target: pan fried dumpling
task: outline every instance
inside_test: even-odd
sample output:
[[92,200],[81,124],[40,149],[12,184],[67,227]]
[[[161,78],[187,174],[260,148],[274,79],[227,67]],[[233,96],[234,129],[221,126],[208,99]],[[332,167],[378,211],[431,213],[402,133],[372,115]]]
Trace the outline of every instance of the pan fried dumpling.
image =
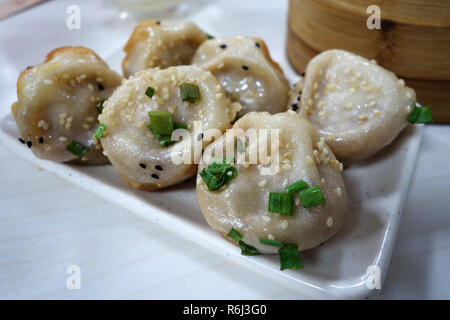
[[232,100],[240,102],[243,108],[238,115],[239,116],[251,111],[266,111],[272,113],[277,113],[285,110],[289,86],[287,81],[279,65],[271,59],[266,45],[263,40],[255,38],[245,37],[239,37],[222,38],[218,38],[206,41],[199,48],[193,57],[192,64],[198,66],[203,69],[211,71],[218,79]]
[[[79,161],[84,164],[92,164],[107,163],[107,158],[103,156],[101,146],[95,136],[98,124],[98,106],[111,95],[114,89],[121,83],[122,77],[114,71],[110,70],[104,61],[92,50],[82,47],[63,47],[50,52],[43,64],[28,68],[21,73],[17,83],[17,89],[18,101],[13,104],[12,111],[21,136],[21,141],[25,141],[37,157],[58,162]],[[70,145],[75,148],[70,152],[66,149]]]
[[397,78],[395,74],[379,66],[375,62],[342,50],[329,50],[318,55],[310,61],[307,67],[304,86],[301,97],[301,102],[299,113],[307,119],[327,140],[328,144],[338,159],[347,163],[369,157],[384,147],[390,144],[407,124],[407,117],[415,100],[415,93],[413,89],[406,87],[404,81]]
[[[254,142],[244,142],[244,137],[238,136],[241,141],[241,152],[238,146],[234,167],[238,172],[229,182],[213,192],[202,178],[202,172],[211,162],[205,159],[210,156],[217,157],[217,150],[221,149],[228,139],[233,139],[236,134],[228,130],[221,138],[217,139],[205,149],[203,161],[199,166],[197,180],[197,201],[207,221],[212,228],[225,235],[233,228],[243,236],[242,240],[247,244],[257,248],[260,253],[277,253],[279,248],[259,243],[259,238],[262,238],[297,244],[299,251],[315,247],[332,237],[341,227],[347,208],[346,194],[342,177],[342,165],[337,161],[324,140],[308,122],[292,111],[272,115],[266,112],[251,112],[240,118],[232,127],[237,132],[240,128],[245,132],[249,129],[256,129],[257,135],[264,134],[259,129],[279,129],[279,166],[263,164],[260,157],[254,163],[250,163],[249,150],[256,150]],[[293,193],[292,215],[269,212],[269,201],[270,193],[287,193],[284,188],[302,179],[311,187],[320,187],[326,203],[309,207],[300,201],[299,193]],[[240,152],[245,153],[246,163],[240,162]],[[272,151],[270,156],[273,160],[276,156]],[[257,144],[260,151],[262,139]],[[272,166],[272,170],[262,172]],[[272,140],[266,144],[272,146]],[[269,138],[275,139],[275,135]]]
[[134,30],[124,49],[126,56],[122,63],[123,72],[126,78],[134,74],[139,71],[156,67],[166,68],[172,66],[190,64],[192,57],[199,46],[207,39],[207,35],[194,24],[191,22],[164,22],[152,20],[147,20],[139,23]]
[[[170,186],[183,181],[195,174],[202,148],[209,142],[203,138],[203,132],[209,129],[217,129],[220,133],[230,126],[240,108],[239,104],[230,102],[217,80],[211,73],[193,66],[178,66],[165,69],[147,69],[132,76],[116,89],[112,96],[105,102],[103,112],[99,117],[100,122],[106,125],[107,129],[104,136],[101,140],[105,153],[121,178],[131,187],[146,190],[152,190]],[[162,119],[162,125],[166,125],[168,120],[172,124],[163,128],[167,132],[157,131],[149,112],[159,112],[154,116]],[[170,132],[175,129],[175,136],[185,127],[193,139],[182,137],[179,142],[172,143]],[[194,149],[192,141],[200,141],[200,148]],[[202,125],[201,132],[196,129],[195,121]],[[191,88],[186,91],[181,88],[187,86]],[[188,161],[181,161],[184,155]],[[174,154],[177,162],[173,161]]]

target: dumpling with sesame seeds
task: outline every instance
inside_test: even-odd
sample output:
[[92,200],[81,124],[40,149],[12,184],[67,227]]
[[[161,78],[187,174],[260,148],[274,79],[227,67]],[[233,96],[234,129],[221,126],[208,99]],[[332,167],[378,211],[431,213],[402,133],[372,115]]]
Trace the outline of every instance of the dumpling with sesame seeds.
[[134,30],[129,39],[124,49],[126,56],[122,63],[123,72],[125,77],[129,77],[139,71],[154,67],[166,68],[171,66],[184,65],[190,64],[192,57],[199,46],[207,39],[207,35],[192,22],[171,22],[151,20],[147,20],[139,23]]
[[217,38],[205,41],[198,49],[192,60],[192,64],[206,70],[210,71],[217,77],[231,99],[240,103],[243,107],[237,116],[241,116],[248,112],[255,111],[266,111],[272,113],[276,113],[285,111],[285,107],[288,96],[289,85],[280,66],[271,58],[267,47],[264,41],[257,38],[237,36],[235,37],[221,38]]
[[100,164],[109,162],[103,154],[101,146],[95,135],[98,124],[98,114],[102,102],[108,98],[116,87],[121,83],[122,77],[110,69],[102,59],[93,51],[84,47],[61,47],[50,52],[43,63],[33,67],[29,67],[20,74],[17,84],[17,92],[18,100],[12,105],[12,112],[21,137],[21,141],[25,142],[37,157],[58,162],[66,162],[73,161],[85,164]]
[[260,238],[277,241],[287,244],[295,244],[299,250],[306,250],[317,246],[331,238],[341,228],[347,209],[347,200],[342,175],[342,164],[338,162],[324,140],[308,122],[292,111],[272,115],[266,112],[252,112],[248,113],[235,122],[234,126],[221,137],[206,147],[203,157],[198,169],[196,193],[197,201],[209,225],[223,235],[227,235],[233,229],[240,233],[245,244],[256,248],[258,252],[268,254],[278,252],[278,248],[260,242]]
[[103,112],[98,118],[107,128],[101,140],[105,153],[121,178],[131,187],[150,191],[170,186],[181,182],[195,175],[197,165],[203,149],[209,141],[202,136],[206,129],[216,130],[218,135],[230,126],[240,108],[239,104],[230,101],[215,77],[211,73],[193,66],[178,66],[165,69],[149,69],[139,72],[122,83],[105,103]]
[[360,56],[341,50],[330,50],[323,52],[312,59],[307,66],[299,113],[304,117],[327,139],[327,143],[339,160],[349,163],[369,157],[391,143],[400,132],[406,127],[408,115],[416,98],[414,90],[405,86],[404,81],[397,78],[395,74],[377,65],[375,61],[370,61]]

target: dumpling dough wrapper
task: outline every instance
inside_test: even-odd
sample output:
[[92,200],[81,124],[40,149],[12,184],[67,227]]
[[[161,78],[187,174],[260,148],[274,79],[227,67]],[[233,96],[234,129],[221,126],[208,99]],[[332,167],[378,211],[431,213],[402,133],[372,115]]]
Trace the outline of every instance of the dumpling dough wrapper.
[[[108,98],[116,87],[121,84],[122,76],[108,68],[107,64],[92,50],[82,47],[61,47],[50,52],[43,63],[33,67],[29,67],[20,74],[17,84],[18,101],[13,104],[12,111],[22,139],[31,147],[32,152],[39,158],[60,162],[76,161],[85,164],[95,164],[108,163],[107,158],[103,156],[101,146],[94,136],[97,129],[98,105]],[[67,145],[73,141],[77,141],[90,149],[80,160],[78,156],[66,150]]]
[[[105,134],[101,141],[107,156],[122,179],[131,187],[150,191],[170,186],[183,181],[195,175],[202,148],[209,142],[202,137],[202,133],[209,129],[217,129],[220,133],[230,126],[240,108],[239,104],[230,102],[217,80],[211,73],[193,66],[178,66],[165,69],[150,69],[142,71],[124,81],[122,85],[118,87],[110,98],[105,102],[103,112],[99,117],[100,122],[107,126]],[[184,139],[166,147],[161,147],[158,140],[146,126],[150,124],[149,111],[171,112],[173,123],[187,125],[187,130],[191,136],[191,140]],[[180,93],[180,86],[183,82],[199,86],[200,98],[196,103],[183,102]],[[193,160],[189,163],[174,163],[172,155],[180,153],[187,155]],[[194,132],[196,120],[201,123],[203,132]],[[154,92],[151,98],[145,94],[148,87],[154,88]],[[200,149],[194,150],[194,141],[201,141]]]
[[122,63],[123,72],[125,77],[132,75],[139,71],[154,67],[166,68],[171,66],[184,65],[190,64],[193,56],[198,47],[207,39],[207,35],[192,22],[164,22],[153,20],[147,20],[139,23],[134,30],[127,43],[124,49],[126,56]]
[[[241,234],[245,243],[257,248],[260,253],[277,253],[279,248],[259,243],[259,238],[273,239],[281,242],[298,244],[298,250],[306,250],[317,246],[331,238],[341,227],[347,208],[347,199],[341,172],[342,164],[337,161],[324,140],[308,122],[292,111],[271,115],[266,112],[250,112],[234,123],[233,129],[242,129],[245,133],[246,129],[279,129],[279,170],[276,174],[262,175],[262,169],[268,165],[263,165],[258,158],[258,162],[254,164],[236,162],[237,176],[226,185],[215,191],[211,191],[198,173],[197,177],[197,201],[207,221],[212,228],[225,235],[233,228]],[[320,186],[326,200],[325,204],[313,207],[305,208],[300,203],[298,193],[294,194],[293,212],[291,216],[268,211],[269,192],[285,192],[284,188],[301,179],[311,186]],[[208,155],[214,155],[221,142],[226,145],[226,136],[233,133],[227,130],[226,134],[212,143],[205,149],[204,158]],[[208,166],[206,159],[199,166],[199,173]],[[255,146],[245,142],[246,153]],[[271,146],[271,141],[266,143]]]
[[330,50],[321,53],[311,60],[307,66],[300,106],[298,112],[310,122],[326,140],[331,149],[339,160],[349,163],[369,157],[391,143],[396,137],[407,125],[407,118],[416,99],[415,91],[407,87],[402,79],[398,79],[395,74],[362,57],[342,50]]
[[243,107],[238,115],[239,117],[248,112],[255,111],[266,111],[272,113],[284,112],[287,100],[289,85],[280,66],[271,58],[265,42],[261,39],[255,38],[236,36],[238,37],[218,38],[205,41],[198,49],[192,60],[192,64],[206,70],[210,71],[217,77],[231,99],[240,103]]

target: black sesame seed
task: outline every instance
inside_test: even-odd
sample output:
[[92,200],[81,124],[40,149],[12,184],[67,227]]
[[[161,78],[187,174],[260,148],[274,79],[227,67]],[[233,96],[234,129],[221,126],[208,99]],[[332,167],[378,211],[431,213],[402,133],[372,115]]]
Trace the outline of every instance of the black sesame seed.
[[242,67],[244,70],[248,70],[250,68],[248,66],[244,65]]
[[199,141],[203,139],[204,134],[202,133],[200,133],[197,138],[197,141]]
[[152,175],[151,173],[151,177],[155,179],[159,179],[159,176],[158,175],[153,173]]
[[259,48],[260,48],[260,43],[256,42],[255,41],[255,46]]
[[299,104],[296,103],[292,104],[292,109],[293,111],[297,111],[298,109],[298,105]]
[[104,86],[100,83],[98,83],[97,86],[100,91],[103,91],[104,90]]
[[32,142],[31,141],[27,141],[26,143],[29,149],[30,148],[32,147]]
[[300,96],[302,94],[302,90],[301,89],[298,93]]
[[159,171],[163,171],[163,169],[160,165],[156,165],[155,168],[155,169]]
[[297,101],[300,101],[301,100],[301,96],[300,95],[297,97]]
[[225,44],[221,44],[220,47],[222,49],[224,49],[228,46]]
[[43,137],[40,137],[38,140],[38,141],[40,144],[44,143],[44,141]]
[[162,23],[160,21],[156,21],[156,24],[159,25]]
[[23,144],[25,144],[25,140],[22,138],[18,138],[19,141]]
[[143,163],[139,163],[139,166],[144,169],[146,168],[146,165]]
[[305,76],[305,72],[302,72],[301,75],[303,78]]

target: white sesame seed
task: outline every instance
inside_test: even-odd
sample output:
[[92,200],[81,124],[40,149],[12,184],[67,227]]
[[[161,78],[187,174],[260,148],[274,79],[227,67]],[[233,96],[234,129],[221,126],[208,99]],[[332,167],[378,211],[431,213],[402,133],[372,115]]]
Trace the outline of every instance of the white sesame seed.
[[273,235],[272,234],[268,234],[267,238],[270,240],[274,240],[275,239]]
[[344,105],[344,109],[347,110],[351,110],[353,107],[352,103],[347,103]]
[[262,214],[261,219],[266,222],[270,222],[271,220],[271,218],[265,215],[263,215]]
[[336,188],[336,192],[338,195],[339,196],[343,195],[342,194],[342,189],[339,187]]
[[370,107],[374,107],[377,103],[377,101],[375,100],[373,100],[369,102],[368,106]]
[[360,122],[361,121],[367,121],[368,119],[368,117],[361,115],[359,117]]
[[53,84],[53,81],[49,79],[45,79],[44,82],[44,84],[49,85]]
[[266,186],[267,182],[267,181],[268,180],[265,179],[261,180],[258,184],[258,186],[262,188],[262,187]]
[[287,229],[288,225],[288,221],[286,220],[282,220],[280,224],[280,227],[283,229]]
[[375,109],[373,112],[374,115],[380,115],[381,113],[382,112],[378,109]]
[[334,221],[332,217],[328,217],[326,221],[326,225],[329,227],[332,227],[334,223]]

